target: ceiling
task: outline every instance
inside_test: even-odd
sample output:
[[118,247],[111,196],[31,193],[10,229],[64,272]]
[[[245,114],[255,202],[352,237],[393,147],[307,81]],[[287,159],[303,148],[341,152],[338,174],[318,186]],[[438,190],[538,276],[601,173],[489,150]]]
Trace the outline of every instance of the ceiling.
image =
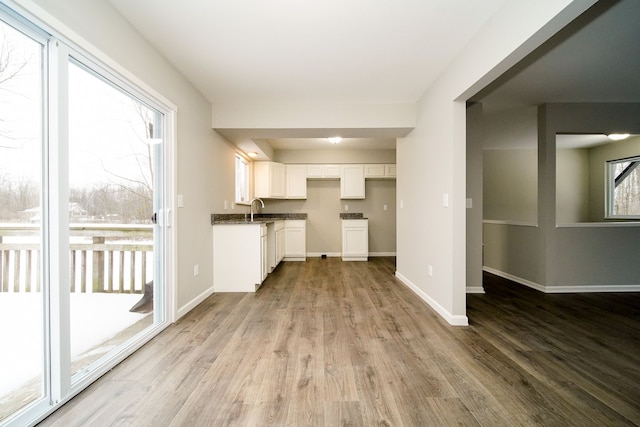
[[636,0],[608,0],[599,2],[575,20],[514,67],[475,96],[470,100],[497,105],[537,105],[554,102],[640,102],[640,2]]
[[[350,105],[415,103],[426,90],[505,0],[198,0],[180,1],[158,0],[109,0],[111,4],[213,104],[295,104]],[[314,149],[328,142],[311,133],[290,138],[284,131],[282,135],[257,135],[276,149]],[[381,138],[373,131],[364,129],[355,140],[347,139],[330,149],[395,148],[395,138]],[[224,135],[237,143],[248,135]]]
[[[326,0],[322,1],[278,0],[244,0],[240,1],[192,0],[185,2],[149,0],[109,0],[111,4],[193,83],[212,104],[234,103],[376,104],[414,103],[505,0]],[[640,101],[640,2],[636,0],[601,1],[471,100],[493,105],[535,105],[547,102],[583,102]],[[285,131],[281,134],[251,135],[275,149],[316,149],[327,145],[327,141],[316,134],[291,136]],[[347,139],[330,149],[395,148],[395,137]]]

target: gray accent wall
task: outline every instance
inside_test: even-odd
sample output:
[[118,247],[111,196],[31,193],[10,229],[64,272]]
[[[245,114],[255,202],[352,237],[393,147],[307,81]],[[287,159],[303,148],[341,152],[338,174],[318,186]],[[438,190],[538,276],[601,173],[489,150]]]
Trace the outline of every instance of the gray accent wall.
[[[591,103],[587,104],[574,103],[570,104],[548,104],[538,107],[537,120],[530,120],[521,130],[523,135],[529,134],[534,123],[538,137],[537,220],[529,225],[528,218],[522,223],[521,211],[507,206],[491,192],[513,193],[513,175],[505,175],[502,182],[494,176],[499,169],[514,174],[513,165],[499,165],[510,162],[509,158],[490,158],[484,166],[484,223],[483,227],[484,267],[532,287],[548,292],[622,291],[640,289],[640,222],[608,222],[603,220],[604,188],[604,161],[623,155],[637,154],[637,141],[631,138],[626,143],[572,151],[563,150],[556,152],[555,136],[559,133],[610,133],[622,130],[633,133],[640,133],[640,104]],[[492,115],[483,113],[482,118],[467,122],[470,127],[481,126],[485,128],[483,146],[489,145],[486,128],[498,123]],[[503,121],[504,135],[514,135],[513,122]],[[483,155],[486,162],[487,154],[496,150],[484,150]],[[556,171],[558,161],[564,166]],[[470,154],[475,149],[467,147]]]

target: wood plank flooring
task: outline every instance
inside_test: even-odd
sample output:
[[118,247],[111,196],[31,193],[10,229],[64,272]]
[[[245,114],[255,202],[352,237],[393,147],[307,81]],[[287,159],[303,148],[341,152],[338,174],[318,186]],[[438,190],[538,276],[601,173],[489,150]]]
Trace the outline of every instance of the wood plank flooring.
[[594,294],[546,295],[486,274],[484,295],[468,295],[469,327],[451,327],[394,277],[394,258],[373,258],[368,262],[342,262],[337,258],[313,259],[303,262],[282,263],[255,294],[215,294],[40,424],[44,426],[421,426],[613,426],[640,425],[640,294]]

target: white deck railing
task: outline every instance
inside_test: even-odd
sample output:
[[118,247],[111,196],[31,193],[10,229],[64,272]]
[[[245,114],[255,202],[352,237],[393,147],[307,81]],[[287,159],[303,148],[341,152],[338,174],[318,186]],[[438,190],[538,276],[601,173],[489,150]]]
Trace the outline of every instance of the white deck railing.
[[[72,224],[70,228],[70,291],[82,293],[98,292],[107,293],[143,293],[144,284],[152,279],[152,260],[153,252],[152,225],[122,224]],[[39,292],[41,288],[41,260],[40,229],[33,224],[0,224],[0,292]]]

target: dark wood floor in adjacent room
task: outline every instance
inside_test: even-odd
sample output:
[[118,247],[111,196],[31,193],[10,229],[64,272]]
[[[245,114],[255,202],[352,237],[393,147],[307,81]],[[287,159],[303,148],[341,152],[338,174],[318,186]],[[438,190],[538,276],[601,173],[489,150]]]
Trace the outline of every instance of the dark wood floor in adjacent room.
[[283,262],[256,294],[215,294],[44,421],[44,426],[306,426],[387,426],[529,426],[613,426],[640,425],[640,294],[543,294],[491,275],[485,275],[485,295],[467,295],[470,327],[451,327],[394,277],[394,258],[373,258],[368,262],[343,263],[338,259],[311,259],[302,263]]

